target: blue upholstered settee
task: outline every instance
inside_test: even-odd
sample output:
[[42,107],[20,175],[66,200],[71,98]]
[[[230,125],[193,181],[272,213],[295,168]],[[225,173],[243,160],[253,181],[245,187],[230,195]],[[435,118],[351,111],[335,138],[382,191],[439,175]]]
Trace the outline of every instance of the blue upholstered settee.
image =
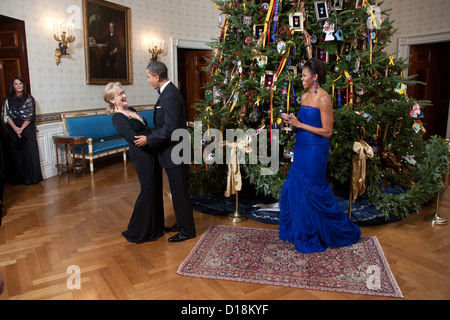
[[[127,157],[126,153],[128,149],[127,141],[117,132],[112,123],[112,115],[108,115],[103,111],[87,111],[85,112],[71,112],[62,114],[62,118],[64,129],[66,134],[72,136],[85,136],[88,144],[83,146],[84,150],[85,159],[89,159],[90,165],[90,174],[94,175],[94,160],[102,157],[121,152],[123,155],[124,164],[126,164]],[[155,128],[153,118],[153,107],[135,107],[139,114],[146,119],[151,130]],[[70,154],[71,157],[81,159],[82,157],[82,147],[80,146],[75,149],[74,154]]]

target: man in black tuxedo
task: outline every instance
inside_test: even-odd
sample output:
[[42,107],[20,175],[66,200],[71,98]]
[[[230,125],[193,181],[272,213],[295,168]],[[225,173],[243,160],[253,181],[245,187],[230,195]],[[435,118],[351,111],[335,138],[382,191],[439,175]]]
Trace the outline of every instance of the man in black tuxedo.
[[146,71],[148,80],[151,84],[153,88],[159,92],[160,96],[155,105],[154,122],[156,128],[154,132],[147,136],[137,136],[135,142],[136,146],[148,146],[158,151],[158,159],[162,168],[165,168],[168,178],[172,195],[172,199],[175,216],[177,220],[174,226],[165,228],[166,232],[177,231],[179,233],[169,239],[169,242],[181,242],[195,237],[196,233],[191,202],[189,187],[189,164],[175,164],[171,157],[173,148],[180,142],[171,141],[172,132],[178,129],[186,129],[186,106],[182,95],[178,89],[168,78],[167,68],[164,63],[157,61],[148,65]]

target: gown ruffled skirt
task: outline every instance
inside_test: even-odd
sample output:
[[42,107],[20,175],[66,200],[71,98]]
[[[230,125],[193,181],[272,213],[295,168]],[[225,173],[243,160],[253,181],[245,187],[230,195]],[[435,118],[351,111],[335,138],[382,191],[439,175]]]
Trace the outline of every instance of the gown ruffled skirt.
[[[303,253],[323,252],[330,248],[336,248],[351,245],[358,242],[361,236],[361,231],[348,217],[346,213],[341,209],[326,178],[326,173],[329,149],[329,140],[302,130],[299,130],[294,151],[294,161],[282,189],[279,202],[280,208],[280,218],[279,239],[294,243],[297,250]],[[299,117],[302,122],[317,127],[321,127],[320,109],[303,106],[299,113]]]

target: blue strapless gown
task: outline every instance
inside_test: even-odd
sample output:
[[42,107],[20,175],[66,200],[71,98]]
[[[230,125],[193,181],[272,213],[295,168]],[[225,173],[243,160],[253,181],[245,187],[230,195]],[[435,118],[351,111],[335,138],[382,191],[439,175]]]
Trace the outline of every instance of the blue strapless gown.
[[[341,209],[326,178],[329,149],[329,139],[302,130],[298,130],[294,153],[294,161],[282,189],[280,200],[280,219],[279,238],[285,241],[294,242],[297,250],[303,253],[323,252],[329,248],[336,248],[357,243],[360,239],[362,231],[349,219],[347,214]],[[298,115],[300,120],[305,124],[316,127],[322,127],[319,109],[303,105]]]

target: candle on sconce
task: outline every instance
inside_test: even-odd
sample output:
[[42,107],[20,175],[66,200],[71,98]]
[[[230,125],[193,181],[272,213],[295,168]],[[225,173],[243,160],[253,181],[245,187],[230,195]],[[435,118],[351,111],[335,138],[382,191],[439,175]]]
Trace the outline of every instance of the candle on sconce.
[[65,27],[64,20],[60,22],[60,34],[63,34],[64,30],[65,32]]

